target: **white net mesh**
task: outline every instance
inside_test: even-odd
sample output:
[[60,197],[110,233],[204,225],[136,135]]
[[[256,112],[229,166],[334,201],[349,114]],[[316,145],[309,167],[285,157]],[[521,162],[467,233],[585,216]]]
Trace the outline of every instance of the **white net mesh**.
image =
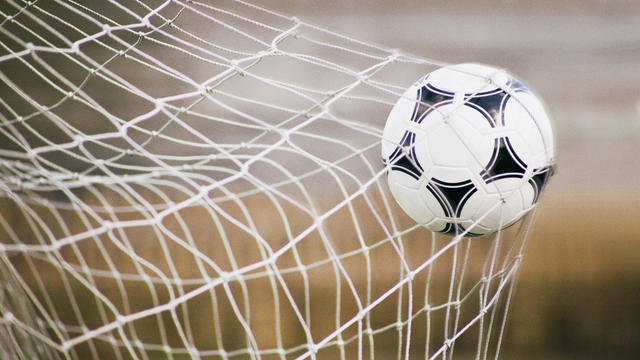
[[2,358],[140,359],[272,359],[451,358],[453,353],[481,358],[498,357],[510,296],[531,218],[486,239],[436,236],[408,218],[389,197],[379,148],[385,119],[393,103],[413,80],[443,64],[369,44],[240,1],[48,2],[11,0],[0,6],[0,354]]

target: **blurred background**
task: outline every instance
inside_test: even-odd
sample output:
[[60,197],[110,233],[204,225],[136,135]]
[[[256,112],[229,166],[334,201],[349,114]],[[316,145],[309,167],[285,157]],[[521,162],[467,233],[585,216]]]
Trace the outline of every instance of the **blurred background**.
[[[334,1],[254,0],[256,4],[352,38],[444,63],[479,62],[505,68],[531,86],[546,102],[555,124],[558,167],[544,196],[526,249],[503,343],[503,359],[635,359],[640,351],[640,229],[636,218],[640,215],[640,72],[640,2],[628,0],[540,1],[509,0],[463,1],[392,1],[372,0]],[[132,120],[155,106],[142,93],[131,93],[92,78],[82,88],[113,115]],[[164,73],[118,59],[106,66],[155,97],[194,90]],[[73,114],[64,119],[86,133],[114,130],[104,113],[79,106],[65,97],[57,111]],[[17,61],[6,61],[0,70],[25,82],[19,84],[44,105],[54,103],[61,96]],[[200,81],[212,75],[194,57],[156,52],[152,42],[143,42],[139,48]],[[180,114],[214,141],[240,143],[241,133],[227,132],[224,123],[209,124],[201,118]],[[210,231],[205,220],[187,231],[174,223],[167,226],[202,236],[201,250],[222,264],[229,260],[208,237]],[[61,208],[59,217],[69,221],[71,229],[52,229],[61,233],[86,233],[101,227],[100,222],[70,219],[80,211]],[[78,84],[88,72],[77,71],[77,64],[45,54],[43,58]],[[76,166],[81,169],[92,156],[117,157],[117,150],[83,148],[84,159],[69,158],[61,160],[70,171]],[[179,259],[183,278],[204,276],[193,268],[194,254],[172,248],[171,256]],[[432,69],[414,64],[406,71],[395,65],[401,79],[389,82],[406,86]],[[85,254],[92,267],[104,262],[97,247],[108,239],[102,234],[77,252]],[[10,199],[0,199],[5,222],[14,225],[27,218]],[[144,309],[170,297],[160,292],[160,301],[137,298],[137,291],[152,293],[164,283],[158,281],[147,289],[138,283],[129,290]],[[54,120],[33,117],[29,125],[51,127],[47,136],[62,144],[69,135],[61,133]],[[4,83],[5,102],[17,109],[33,110],[34,105],[16,95]],[[146,144],[147,131],[166,119],[149,118],[140,128],[126,135]],[[239,246],[248,264],[264,256],[250,240]],[[115,54],[89,43],[80,49],[103,62]],[[287,239],[270,228],[272,219],[255,215],[260,229],[285,244]],[[131,204],[110,188],[104,191],[107,205],[117,207]],[[64,274],[58,284],[42,286],[42,294],[57,286],[57,296],[64,301],[69,292]],[[92,206],[103,206],[93,187],[77,196]],[[155,139],[147,148],[159,157],[174,144]],[[211,215],[200,209],[186,209],[183,215],[192,222]],[[135,173],[137,165],[149,165],[144,157],[114,161],[114,165],[129,164]],[[135,229],[122,238],[143,239],[156,229]],[[79,306],[94,306],[95,294],[77,293]],[[159,203],[167,199],[142,187],[140,194]],[[245,198],[248,209],[261,208],[268,200]],[[115,320],[104,314],[102,319],[87,319],[90,328]],[[247,86],[235,79],[224,85],[229,93]],[[5,225],[2,242],[12,242],[11,231],[23,232],[17,225],[10,231]],[[302,217],[289,226],[301,232],[308,225]],[[120,294],[112,278],[103,291]],[[140,254],[159,254],[151,241]],[[59,256],[74,264],[80,263],[70,251]],[[123,260],[122,271],[134,273],[135,266]],[[277,74],[287,80],[288,63],[272,65],[287,70]],[[21,224],[28,239],[36,226]],[[315,248],[312,258],[326,256],[326,250]],[[70,201],[67,194],[50,195],[61,202]],[[210,150],[204,148],[178,155],[197,155]],[[385,120],[378,116],[371,123],[379,129]],[[86,121],[83,110],[102,121]],[[365,155],[378,161],[377,147]],[[279,97],[264,90],[269,99],[275,105]],[[1,149],[17,149],[17,144],[6,142]],[[312,80],[331,85],[331,79],[320,77]],[[209,104],[196,109],[206,113],[214,107]],[[82,333],[83,328],[70,326],[70,333]],[[176,203],[190,194],[177,192]],[[54,262],[41,256],[43,268]],[[138,101],[140,108],[119,104]],[[236,208],[229,211],[241,218],[243,212]],[[123,211],[122,218],[141,216]],[[127,41],[136,42],[135,35],[125,34]],[[105,250],[103,254],[118,253],[116,247]],[[193,26],[206,35],[209,28]],[[121,46],[105,36],[108,45]],[[336,216],[328,221],[349,222]],[[158,266],[170,273],[162,259]],[[238,41],[231,46],[243,47],[247,44]],[[309,75],[299,74],[303,85]],[[94,23],[90,32],[102,31]],[[166,131],[182,135],[180,128]],[[70,319],[82,318],[76,314],[66,314]],[[36,84],[47,90],[39,95]],[[340,115],[339,103],[331,110]],[[33,136],[27,140],[42,146]],[[216,223],[219,229],[233,225]],[[226,195],[211,191],[211,197]],[[196,315],[192,321],[206,322]],[[398,278],[389,275],[390,285]],[[184,106],[179,98],[174,106]],[[360,198],[359,206],[368,210]],[[156,86],[163,81],[171,86]],[[11,261],[23,261],[17,256]]]
[[510,316],[510,330],[505,340],[505,350],[520,350],[516,358],[535,353],[557,354],[573,359],[635,358],[640,351],[640,186],[640,2],[631,0],[537,1],[502,0],[463,1],[265,1],[264,4],[343,34],[428,58],[454,63],[481,62],[506,68],[532,86],[545,100],[556,125],[558,167],[543,200],[532,235],[527,245],[517,291]]

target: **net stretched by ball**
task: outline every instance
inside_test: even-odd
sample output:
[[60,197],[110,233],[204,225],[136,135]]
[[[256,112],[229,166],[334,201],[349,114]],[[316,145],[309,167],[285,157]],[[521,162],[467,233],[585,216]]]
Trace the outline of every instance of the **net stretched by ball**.
[[448,63],[414,56],[353,38],[243,1],[162,1],[100,2],[8,0],[0,11],[0,357],[8,359],[442,359],[464,356],[486,359],[499,357],[512,291],[535,208],[513,226],[485,237],[472,238],[463,232],[446,235],[434,233],[405,214],[390,193],[380,153],[385,122],[394,104],[417,78]]

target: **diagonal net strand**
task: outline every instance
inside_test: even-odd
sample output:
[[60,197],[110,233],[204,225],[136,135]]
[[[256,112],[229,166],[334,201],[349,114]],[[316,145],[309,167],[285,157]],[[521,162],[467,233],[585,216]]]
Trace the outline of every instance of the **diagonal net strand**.
[[244,1],[145,1],[90,3],[71,1],[9,1],[0,8],[0,243],[0,357],[71,359],[375,359],[397,358],[453,359],[454,353],[485,359],[498,357],[509,301],[533,214],[515,226],[480,241],[459,234],[452,238],[434,234],[407,218],[389,196],[379,155],[383,124],[391,107],[415,78],[447,63],[418,57],[346,36]]

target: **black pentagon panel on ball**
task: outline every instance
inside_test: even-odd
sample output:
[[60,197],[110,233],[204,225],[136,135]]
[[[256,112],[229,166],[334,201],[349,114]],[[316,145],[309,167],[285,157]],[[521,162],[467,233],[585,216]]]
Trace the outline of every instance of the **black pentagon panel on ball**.
[[452,98],[456,94],[453,92],[444,90],[437,87],[430,83],[427,83],[423,88],[427,90],[429,94],[422,95],[425,99],[426,98],[430,97],[434,99],[436,99],[436,101],[443,101],[441,100],[437,100],[439,95],[443,99]]
[[508,137],[502,137],[497,139],[496,140],[496,144],[491,159],[485,168],[480,174],[487,184],[499,179],[510,178],[523,178],[527,168],[527,164],[518,157],[511,144]]
[[429,84],[427,84],[419,89],[417,93],[417,98],[412,117],[412,121],[416,122],[420,122],[426,114],[433,110],[437,104],[451,103],[453,97],[453,93],[438,89]]
[[464,205],[468,199],[477,189],[471,180],[466,180],[461,182],[451,183],[432,178],[427,185],[428,190],[438,201],[445,213],[445,217],[459,217]]
[[[489,91],[475,94],[465,94],[465,104],[475,109],[484,115],[491,127],[495,128],[497,124],[503,124],[501,117],[501,110],[504,105],[505,99],[508,95],[501,89],[494,89]],[[412,121],[420,123],[427,114],[439,106],[445,105],[453,103],[454,93],[436,88],[431,84],[427,84],[418,90],[418,94],[416,103],[412,117]]]
[[406,131],[402,138],[401,143],[394,151],[389,158],[392,170],[400,171],[418,180],[423,172],[424,171],[417,158],[415,151],[415,138],[416,134],[410,131]]
[[538,169],[534,169],[534,173],[532,177],[529,182],[532,186],[534,190],[534,195],[533,204],[537,203],[544,188],[547,182],[554,172],[554,166],[550,165],[551,166],[546,166]]
[[468,104],[474,107],[489,117],[492,128],[495,128],[497,124],[504,125],[504,122],[502,118],[503,110],[504,105],[508,96],[505,92],[499,91],[483,96],[475,96],[466,100]]

